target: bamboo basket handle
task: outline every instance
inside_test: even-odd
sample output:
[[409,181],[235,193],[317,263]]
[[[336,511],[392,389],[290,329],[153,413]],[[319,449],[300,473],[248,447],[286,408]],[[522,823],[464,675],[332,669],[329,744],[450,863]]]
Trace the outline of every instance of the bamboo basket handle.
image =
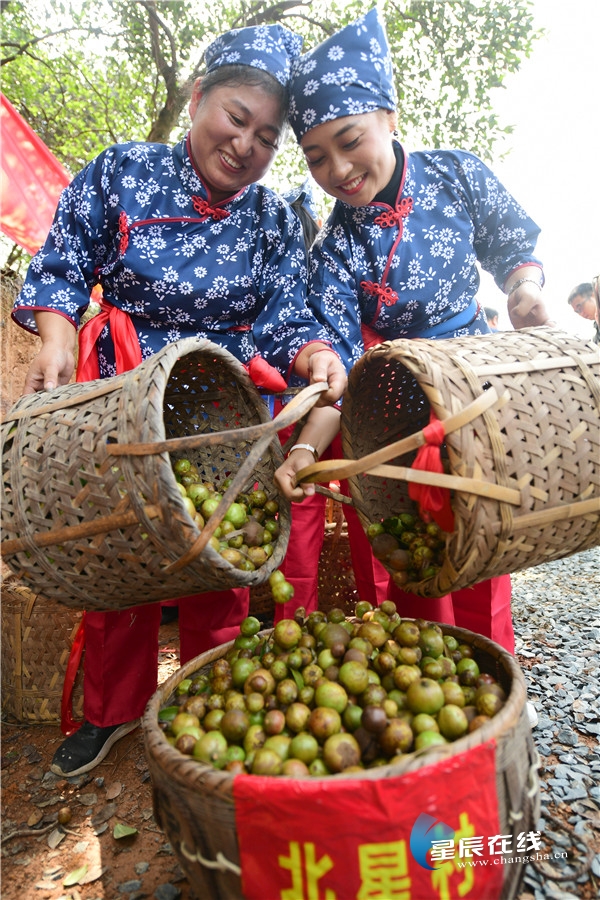
[[[425,440],[422,430],[356,460],[341,459],[337,460],[326,460],[312,464],[296,473],[297,483],[338,480],[367,472],[377,466],[424,445]],[[475,419],[488,409],[497,404],[499,409],[511,399],[507,390],[499,398],[495,388],[491,387],[457,413],[451,415],[443,420],[445,433],[449,434],[458,430]]]
[[277,432],[299,420],[314,406],[320,395],[328,389],[328,382],[317,382],[302,389],[279,413],[274,419],[259,424],[221,431],[168,439],[146,443],[110,444],[107,449],[111,456],[131,455],[135,456],[150,455],[217,445],[234,444],[241,440],[255,440],[267,434],[271,437]]
[[[74,526],[67,526],[47,532],[39,532],[23,537],[4,540],[0,545],[0,556],[10,556],[33,547],[42,548],[95,536],[99,534],[133,525],[138,522],[138,514],[131,509],[125,512],[117,513]],[[145,507],[145,513],[150,519],[160,517],[160,507],[153,506]]]
[[374,475],[386,478],[392,478],[414,483],[437,486],[480,496],[517,506],[521,506],[521,491],[492,483],[471,478],[390,465],[380,465],[366,471],[365,474]]

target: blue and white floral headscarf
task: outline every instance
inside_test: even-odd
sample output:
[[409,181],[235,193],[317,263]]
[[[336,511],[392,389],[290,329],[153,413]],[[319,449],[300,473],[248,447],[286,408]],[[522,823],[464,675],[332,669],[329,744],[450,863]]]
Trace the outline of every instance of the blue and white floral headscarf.
[[289,119],[298,141],[312,128],[324,122],[347,116],[369,113],[381,108],[396,110],[396,93],[393,78],[393,67],[383,21],[378,10],[374,8],[353,23],[347,26],[292,63]]
[[205,49],[206,74],[223,65],[246,65],[269,72],[283,85],[287,84],[290,74],[291,61],[300,55],[304,38],[278,24],[234,29],[218,37]]

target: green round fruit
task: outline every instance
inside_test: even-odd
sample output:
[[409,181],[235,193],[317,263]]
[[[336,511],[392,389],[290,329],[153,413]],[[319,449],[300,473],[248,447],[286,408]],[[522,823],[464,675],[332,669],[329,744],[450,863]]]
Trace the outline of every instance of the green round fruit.
[[434,680],[427,678],[420,678],[410,684],[406,692],[407,705],[409,710],[415,714],[423,713],[434,715],[441,709],[444,704],[444,695],[441,686]]

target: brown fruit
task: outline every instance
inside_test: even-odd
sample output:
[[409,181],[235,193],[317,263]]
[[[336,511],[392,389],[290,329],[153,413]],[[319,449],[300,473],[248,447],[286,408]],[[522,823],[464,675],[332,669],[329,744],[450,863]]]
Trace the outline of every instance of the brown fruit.
[[385,729],[388,723],[388,716],[385,710],[380,706],[374,706],[370,705],[363,708],[361,719],[361,727],[372,734],[379,734]]
[[386,756],[391,757],[399,752],[406,753],[411,749],[413,743],[414,737],[410,724],[403,719],[396,718],[391,720],[383,731],[378,737],[379,743]]
[[322,744],[328,737],[341,731],[341,718],[339,713],[335,709],[327,707],[316,707],[310,714],[308,722],[308,731]]
[[385,562],[395,550],[399,549],[398,540],[393,536],[384,532],[383,533],[375,535],[371,544],[373,555],[379,560]]
[[338,733],[329,737],[325,742],[323,749],[323,759],[329,770],[333,772],[341,772],[352,766],[356,766],[360,761],[361,753],[359,744],[353,735],[349,733]]
[[71,809],[68,807],[62,807],[58,812],[57,816],[57,820],[59,824],[63,825],[67,825],[71,820],[72,816]]

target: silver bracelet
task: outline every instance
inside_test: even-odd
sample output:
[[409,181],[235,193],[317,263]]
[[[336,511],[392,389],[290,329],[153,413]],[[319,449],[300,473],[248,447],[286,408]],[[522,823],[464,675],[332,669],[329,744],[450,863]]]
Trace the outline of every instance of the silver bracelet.
[[540,281],[530,277],[523,277],[515,282],[511,287],[507,294],[507,297],[510,297],[515,290],[525,283],[529,282],[535,284],[541,291],[542,287],[542,283]]
[[288,456],[295,450],[300,449],[304,449],[310,451],[313,455],[315,459],[315,463],[319,461],[319,455],[317,450],[311,445],[307,443],[298,443],[293,445],[288,452]]

